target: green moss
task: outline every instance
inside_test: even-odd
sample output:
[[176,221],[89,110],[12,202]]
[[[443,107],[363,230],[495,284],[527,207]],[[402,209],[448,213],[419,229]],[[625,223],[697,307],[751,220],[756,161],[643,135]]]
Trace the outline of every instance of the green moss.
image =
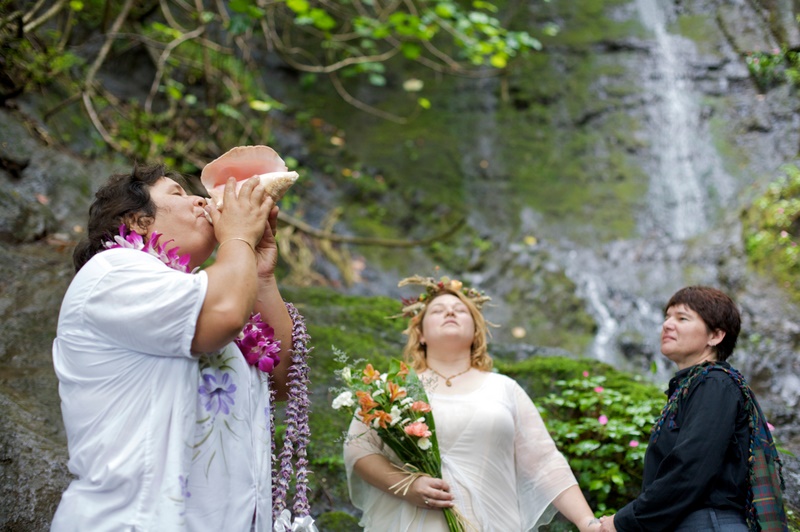
[[344,512],[337,511],[323,513],[315,519],[315,523],[318,529],[328,532],[348,532],[362,530],[358,525],[358,519]]
[[[729,121],[725,119],[723,114],[715,112],[709,121],[709,128],[714,148],[719,155],[726,172],[733,176],[740,176],[747,169],[751,162],[747,156],[747,152],[733,142],[735,132],[731,131]],[[730,104],[730,99],[726,98],[712,99],[706,97],[704,104],[709,105],[716,109]]]
[[632,401],[666,400],[663,391],[640,376],[620,371],[607,364],[594,359],[582,358],[575,359],[555,356],[557,357],[535,357],[519,362],[496,361],[495,366],[498,371],[516,380],[527,392],[535,402],[537,397],[543,397],[559,391],[562,387],[556,382],[582,378],[585,371],[591,376],[603,375],[605,379],[604,386],[618,391],[630,397]]
[[681,15],[677,19],[668,29],[669,32],[678,34],[688,38],[695,42],[699,52],[706,54],[720,55],[720,51],[717,44],[723,39],[719,32],[718,25],[712,16],[700,14],[693,15]]
[[630,0],[578,0],[559,3],[558,9],[561,31],[555,37],[543,39],[544,45],[565,45],[573,47],[586,47],[601,42],[626,38],[633,36],[646,37],[646,32],[642,25],[636,20],[619,20],[609,16],[610,11],[617,7],[631,4]]
[[516,310],[513,314],[516,318],[505,328],[522,327],[527,332],[523,341],[537,345],[560,348],[573,353],[583,353],[592,340],[597,328],[593,318],[585,312],[585,303],[575,295],[576,285],[561,271],[553,271],[543,258],[534,263],[523,266],[512,266],[513,277],[520,288],[511,290],[505,297],[505,302]]

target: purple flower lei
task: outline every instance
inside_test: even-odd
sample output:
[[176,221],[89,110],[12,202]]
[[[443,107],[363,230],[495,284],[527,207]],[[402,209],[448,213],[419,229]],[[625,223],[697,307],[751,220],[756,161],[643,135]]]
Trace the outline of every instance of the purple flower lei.
[[[286,507],[286,499],[293,470],[295,478],[295,492],[292,512],[296,519],[308,516],[310,512],[308,497],[308,471],[307,448],[310,437],[310,432],[308,415],[309,403],[308,395],[309,369],[307,362],[308,353],[313,349],[308,347],[309,336],[302,316],[291,303],[285,302],[287,309],[293,322],[292,341],[292,366],[289,370],[289,390],[286,408],[286,420],[287,424],[282,449],[279,457],[280,465],[279,469],[273,468],[272,492],[274,522]],[[271,423],[273,431],[275,424]],[[273,446],[275,441],[273,433]]]
[[[286,498],[293,472],[295,477],[295,492],[292,510],[296,521],[310,515],[310,505],[308,499],[308,471],[307,448],[310,439],[308,386],[309,380],[308,354],[313,348],[308,347],[309,338],[304,318],[290,302],[284,302],[293,322],[292,337],[292,366],[288,372],[289,388],[286,410],[287,426],[280,458],[280,467],[276,468],[275,422],[274,417],[275,387],[270,385],[270,428],[271,432],[273,521],[277,518],[286,507]],[[279,362],[280,340],[274,340],[274,329],[261,320],[260,313],[252,314],[248,323],[235,341],[247,362],[270,375]],[[166,251],[166,247],[173,239],[159,245],[160,233],[154,231],[146,243],[141,235],[129,230],[124,224],[119,227],[119,235],[103,244],[106,249],[124,248],[144,251],[158,258],[168,266],[176,270],[189,273],[190,254],[180,255],[176,246]]]

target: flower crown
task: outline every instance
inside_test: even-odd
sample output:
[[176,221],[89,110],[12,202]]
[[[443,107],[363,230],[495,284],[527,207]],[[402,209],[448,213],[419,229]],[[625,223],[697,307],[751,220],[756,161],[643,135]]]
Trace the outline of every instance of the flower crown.
[[426,288],[417,298],[402,298],[402,313],[391,317],[392,318],[404,317],[409,318],[415,316],[424,310],[428,303],[436,296],[444,292],[461,293],[466,297],[480,310],[485,302],[490,301],[490,297],[474,288],[465,286],[461,281],[444,276],[437,280],[433,277],[425,277],[417,275],[400,280],[397,287],[409,285],[420,285]]

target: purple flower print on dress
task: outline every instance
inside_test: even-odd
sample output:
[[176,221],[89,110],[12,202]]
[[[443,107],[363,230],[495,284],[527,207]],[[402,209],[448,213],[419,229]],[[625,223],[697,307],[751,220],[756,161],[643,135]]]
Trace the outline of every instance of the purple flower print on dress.
[[204,398],[205,402],[204,406],[207,411],[216,415],[222,412],[227,416],[230,412],[230,408],[235,402],[234,397],[237,386],[231,382],[229,374],[216,369],[213,375],[205,372],[202,376],[203,382],[198,391]]
[[181,492],[182,498],[191,498],[191,493],[188,489],[188,476],[184,477],[183,475],[179,475],[179,481]]

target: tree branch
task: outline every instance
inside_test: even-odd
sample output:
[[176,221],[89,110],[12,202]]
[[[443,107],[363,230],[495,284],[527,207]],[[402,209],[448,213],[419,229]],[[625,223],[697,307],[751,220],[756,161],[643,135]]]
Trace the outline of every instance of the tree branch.
[[374,246],[406,248],[424,246],[437,241],[445,239],[453,234],[465,224],[466,220],[463,216],[446,230],[438,234],[424,239],[416,240],[410,240],[388,239],[373,237],[363,237],[343,235],[318,229],[299,219],[280,211],[279,214],[279,220],[314,238],[334,242],[347,243],[357,245],[369,245]]

